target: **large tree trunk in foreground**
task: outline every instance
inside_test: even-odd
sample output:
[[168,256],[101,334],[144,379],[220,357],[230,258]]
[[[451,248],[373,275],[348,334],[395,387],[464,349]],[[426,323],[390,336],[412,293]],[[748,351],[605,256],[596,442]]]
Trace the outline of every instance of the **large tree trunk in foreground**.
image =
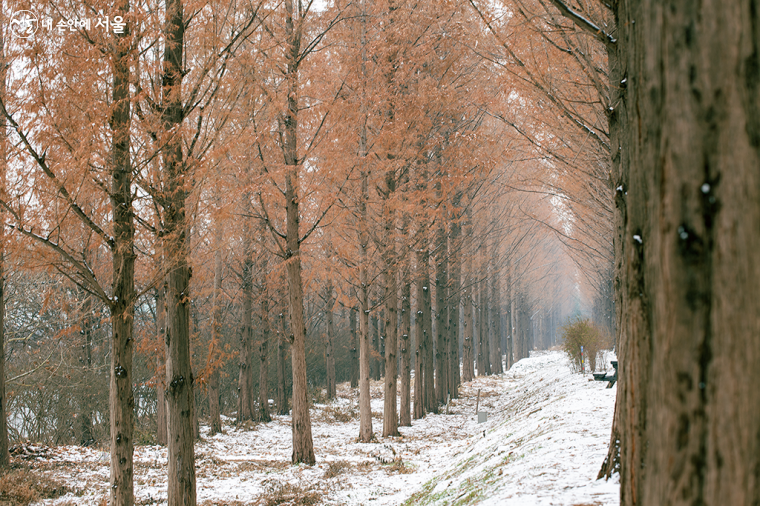
[[[113,60],[113,84],[112,95],[114,107],[110,123],[113,134],[112,141],[112,165],[111,198],[114,237],[113,260],[112,300],[110,304],[112,330],[109,398],[110,414],[111,456],[110,501],[112,506],[130,506],[134,503],[133,472],[134,424],[134,397],[132,387],[132,370],[134,307],[135,292],[134,283],[135,268],[132,179],[132,168],[130,160],[130,64],[129,49],[124,40],[130,36],[125,28],[125,33],[117,37],[118,42]],[[118,12],[124,16],[128,16],[128,4],[121,7]]]
[[300,244],[298,235],[299,227],[299,218],[297,188],[297,171],[294,169],[295,165],[291,165],[286,180],[287,222],[287,255],[285,260],[289,291],[291,330],[293,339],[291,346],[293,388],[292,395],[292,427],[293,445],[292,462],[313,465],[315,461],[308,402],[305,348],[306,332],[303,307],[303,284],[301,276]]
[[301,273],[300,239],[299,182],[301,164],[298,154],[299,71],[301,35],[300,26],[296,29],[300,8],[296,9],[295,0],[285,0],[286,53],[287,61],[286,76],[288,93],[287,106],[282,123],[283,142],[282,147],[286,169],[285,177],[286,221],[286,249],[285,262],[288,285],[291,329],[293,339],[291,344],[292,370],[292,430],[293,444],[292,463],[315,464],[308,398],[305,349],[306,331],[303,302],[303,283]]
[[755,294],[760,283],[760,55],[760,1],[742,0],[691,2],[642,0],[619,5],[619,43],[624,45],[628,104],[624,120],[630,159],[623,158],[622,177],[628,171],[623,242],[624,304],[619,358],[622,369],[618,400],[625,404],[621,424],[621,505],[744,505],[760,503],[760,390],[756,387],[760,379],[760,299]]
[[[196,502],[194,455],[194,401],[190,346],[190,269],[188,263],[188,228],[186,214],[185,164],[183,159],[182,140],[179,135],[172,135],[163,150],[163,162],[166,203],[164,222],[164,252],[171,267],[167,276],[167,301],[166,361],[168,418],[168,506],[193,506]],[[180,92],[184,70],[183,57],[185,18],[181,0],[166,0],[166,13],[163,88],[163,127],[165,132],[175,132],[183,120],[183,109]]]
[[[385,340],[384,371],[385,379],[384,388],[383,437],[398,436],[397,387],[398,312],[397,265],[395,242],[395,215],[390,202],[386,199],[383,210],[385,226],[383,258],[385,270],[384,280],[385,288],[385,322],[384,326]],[[395,190],[395,173],[390,169],[386,175],[386,189],[388,194],[387,199]]]

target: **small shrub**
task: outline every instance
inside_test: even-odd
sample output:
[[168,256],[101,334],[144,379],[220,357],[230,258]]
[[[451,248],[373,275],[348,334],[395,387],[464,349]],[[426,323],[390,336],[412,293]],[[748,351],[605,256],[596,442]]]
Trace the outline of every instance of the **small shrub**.
[[321,494],[313,490],[303,488],[299,486],[288,483],[279,484],[272,488],[270,492],[263,497],[264,506],[277,506],[281,505],[302,506],[310,506],[319,504],[321,499]]
[[590,320],[581,318],[576,318],[562,327],[563,334],[562,349],[569,357],[576,370],[581,371],[581,346],[583,349],[583,360],[588,364],[593,372],[596,366],[596,358],[604,343],[601,332]]
[[28,469],[22,468],[20,469],[14,469],[0,476],[0,504],[6,504],[24,506],[42,499],[53,499],[64,495],[67,491],[65,486],[61,483],[45,476],[33,472]]
[[389,464],[386,464],[385,470],[390,474],[408,474],[412,473],[416,470],[411,466],[406,465],[399,457]]
[[328,464],[328,468],[325,474],[325,478],[329,479],[334,478],[341,474],[346,470],[352,467],[351,463],[343,460],[331,462]]
[[358,411],[352,407],[347,407],[343,408],[336,406],[328,405],[322,412],[323,421],[328,422],[346,423],[358,419],[359,415]]
[[326,404],[329,399],[327,398],[326,391],[320,387],[310,386],[308,389],[308,396],[311,401],[311,405],[320,404]]

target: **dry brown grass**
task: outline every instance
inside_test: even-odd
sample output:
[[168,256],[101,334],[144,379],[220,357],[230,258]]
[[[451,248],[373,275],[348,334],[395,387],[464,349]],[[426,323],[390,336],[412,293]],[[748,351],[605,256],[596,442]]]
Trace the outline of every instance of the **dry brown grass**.
[[314,418],[319,417],[319,421],[330,422],[346,423],[358,419],[359,415],[357,408],[352,407],[339,407],[328,405]]
[[322,494],[320,492],[288,483],[275,485],[270,491],[262,497],[262,504],[265,506],[311,506],[319,504],[322,498]]
[[396,459],[390,464],[383,466],[388,474],[409,474],[415,471],[411,466],[407,466],[401,459]]
[[329,479],[334,478],[342,474],[347,470],[349,470],[353,467],[351,463],[342,459],[337,461],[331,462],[328,464],[328,468],[325,473],[325,478]]
[[67,492],[66,488],[62,483],[35,472],[25,467],[15,467],[0,476],[0,506],[24,506],[43,499],[51,499],[59,497]]

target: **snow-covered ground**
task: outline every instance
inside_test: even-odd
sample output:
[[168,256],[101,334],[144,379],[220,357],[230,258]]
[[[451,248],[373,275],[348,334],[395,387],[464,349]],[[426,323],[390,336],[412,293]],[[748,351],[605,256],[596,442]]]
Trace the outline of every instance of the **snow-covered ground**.
[[[461,387],[460,398],[453,401],[446,412],[414,421],[412,427],[400,427],[401,438],[380,438],[372,444],[357,444],[358,426],[357,393],[344,384],[338,386],[338,399],[326,405],[315,405],[312,414],[316,466],[290,466],[291,434],[289,417],[275,417],[274,422],[238,429],[227,419],[224,432],[196,443],[198,503],[207,505],[264,504],[386,505],[448,504],[607,506],[618,506],[619,485],[616,480],[594,480],[607,450],[616,389],[605,389],[606,383],[590,381],[590,376],[572,373],[566,357],[560,352],[539,353],[519,362],[505,375],[479,378]],[[75,492],[43,504],[97,505],[108,493],[108,456],[106,452],[76,447],[51,448],[34,466],[62,481]],[[135,491],[137,504],[161,504],[166,502],[166,450],[160,447],[139,446],[135,451]],[[382,382],[372,383],[373,426],[378,435],[382,428]],[[475,408],[478,389],[480,410],[488,412],[488,422],[478,424]]]

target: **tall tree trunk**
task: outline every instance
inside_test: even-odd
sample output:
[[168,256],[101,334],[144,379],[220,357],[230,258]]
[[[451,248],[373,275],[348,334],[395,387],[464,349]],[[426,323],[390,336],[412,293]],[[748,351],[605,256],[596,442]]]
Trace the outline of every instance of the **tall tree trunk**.
[[259,403],[257,419],[265,423],[271,421],[269,406],[269,394],[268,385],[269,381],[268,358],[268,347],[271,331],[269,308],[268,273],[269,269],[268,264],[268,257],[263,244],[266,231],[262,228],[259,232],[262,239],[261,241],[259,270],[261,276],[260,283],[259,301],[260,305],[261,339],[259,346]]
[[370,390],[371,358],[369,308],[369,293],[368,254],[369,238],[367,204],[369,197],[369,173],[370,169],[367,159],[368,152],[367,137],[367,127],[368,113],[366,91],[366,62],[368,58],[366,54],[366,9],[365,0],[361,0],[359,16],[360,20],[361,66],[362,79],[361,112],[362,121],[359,131],[359,140],[360,187],[361,197],[358,204],[359,215],[358,220],[360,257],[359,274],[359,301],[360,305],[359,316],[359,401],[360,418],[359,441],[367,443],[373,439]]
[[287,346],[290,341],[286,329],[285,316],[281,312],[279,316],[280,324],[278,334],[278,341],[276,367],[277,385],[277,389],[276,393],[277,397],[277,413],[280,415],[288,415],[289,413],[286,378],[286,364]]
[[505,366],[507,371],[511,368],[514,362],[514,300],[512,282],[512,268],[511,259],[508,259],[507,264],[507,298],[506,305],[508,313],[506,318],[507,332],[507,338],[505,354],[506,354]]
[[366,134],[363,128],[360,137],[360,154],[362,158],[361,185],[361,198],[359,204],[360,282],[359,292],[360,304],[359,318],[360,322],[359,353],[359,398],[360,418],[359,441],[364,442],[370,442],[374,436],[373,434],[370,401],[370,383],[371,365],[369,301],[368,261],[368,242],[369,242],[366,204],[368,199],[368,179],[369,175],[366,168]]
[[[4,320],[5,310],[4,288],[5,284],[4,272],[5,238],[4,221],[0,220],[0,469],[6,469],[10,467],[9,444],[7,421],[7,402],[5,384]],[[2,169],[0,176],[4,191],[5,171],[5,125],[4,121],[0,125],[2,129],[0,141],[2,145],[0,149]],[[4,75],[0,79],[4,80]],[[5,87],[3,84],[3,93]]]
[[378,318],[375,316],[370,316],[369,323],[370,321],[371,357],[371,378],[374,380],[379,380],[381,376],[379,359],[380,355],[379,351],[380,347],[379,343],[380,339]]
[[[385,331],[386,323],[384,310],[382,310],[375,319],[377,343],[378,369],[378,374],[377,381],[385,377]],[[383,287],[383,292],[386,290]]]
[[[5,216],[3,210],[0,210],[0,470],[9,468],[10,464],[8,429],[7,424],[7,407],[5,371],[5,344],[4,327],[5,305],[4,293],[5,281],[5,257],[6,251]],[[6,190],[7,150],[7,129],[5,116],[0,116],[0,194],[4,195]],[[5,59],[5,44],[4,31],[0,31],[0,99],[6,104],[6,81],[7,71]],[[5,21],[5,15],[2,13],[2,20]],[[4,1],[0,6],[4,10]]]
[[[109,398],[110,414],[111,456],[110,501],[113,506],[131,506],[134,502],[133,473],[134,423],[134,398],[132,386],[132,371],[134,304],[135,295],[134,282],[135,267],[133,210],[132,203],[132,169],[130,157],[130,68],[129,29],[125,29],[123,34],[115,34],[117,40],[113,62],[113,83],[112,96],[114,108],[110,121],[112,133],[112,166],[111,199],[114,231],[112,298],[110,305],[112,331]],[[118,14],[129,18],[129,5],[125,2],[118,7]]]
[[435,353],[435,392],[438,405],[445,404],[449,393],[448,373],[449,369],[448,359],[449,335],[448,321],[449,317],[447,301],[448,297],[448,253],[446,228],[442,221],[438,233],[435,258],[436,264],[436,276],[435,280],[436,292],[436,330]]
[[[164,250],[171,267],[167,276],[167,313],[166,358],[168,417],[168,506],[193,506],[196,502],[194,455],[194,401],[190,346],[190,269],[187,262],[188,252],[188,226],[186,215],[185,167],[182,149],[182,138],[172,133],[163,150],[163,164],[165,176],[166,207],[164,221]],[[176,132],[183,119],[183,109],[181,97],[185,19],[182,0],[167,0],[166,5],[162,120],[165,133]]]
[[[222,288],[222,249],[223,227],[221,219],[217,217],[215,225],[213,244],[214,244],[214,273],[212,303],[211,342],[209,349],[209,355],[208,360],[210,369],[208,387],[210,426],[209,436],[221,432],[222,428],[220,406],[220,377],[219,366],[216,365],[217,355],[221,350]],[[217,206],[221,205],[219,192],[217,188]]]
[[84,391],[81,393],[80,418],[80,444],[83,446],[90,446],[95,442],[93,428],[93,404],[92,400],[95,387],[93,383],[92,351],[92,347],[94,320],[93,316],[94,310],[94,297],[88,296],[85,292],[81,292],[84,299],[81,312],[82,324],[81,334],[83,339],[82,346],[83,380]]
[[357,319],[358,307],[352,306],[349,310],[350,351],[349,355],[350,365],[350,382],[351,388],[357,388],[359,381],[358,333],[357,332]]
[[334,290],[331,282],[329,281],[325,290],[326,294],[325,301],[326,305],[325,309],[327,324],[327,333],[325,357],[326,367],[326,390],[328,399],[332,399],[336,397],[336,390],[335,363],[333,343],[335,332],[334,319],[334,315],[333,311],[335,303],[335,299]]
[[399,426],[411,426],[411,343],[410,339],[411,329],[411,300],[410,263],[409,254],[407,253],[404,258],[401,273],[402,284],[401,291],[401,323],[399,331],[400,337],[400,342],[399,347],[401,367],[400,374],[400,401]]
[[429,264],[430,256],[427,244],[421,249],[420,261],[418,267],[421,276],[422,292],[423,346],[424,353],[423,364],[425,369],[423,377],[424,381],[424,393],[423,397],[425,406],[425,412],[438,413],[438,406],[435,394],[433,335],[432,322],[432,296],[430,287]]
[[[299,206],[297,186],[298,174],[294,150],[288,150],[293,156],[289,158],[288,174],[286,175],[287,251],[285,262],[289,289],[289,296],[291,329],[293,340],[291,344],[292,374],[293,383],[292,392],[292,429],[293,445],[292,462],[313,465],[315,461],[308,401],[305,348],[306,330],[304,316],[299,234]],[[288,100],[293,103],[289,110],[291,121],[295,121],[295,117],[297,105],[295,100]],[[286,144],[291,144],[295,147],[295,129],[293,129]],[[286,0],[286,6],[291,1]],[[296,84],[292,89],[298,89]]]
[[157,338],[157,341],[161,349],[156,351],[156,373],[157,403],[157,444],[162,445],[167,445],[167,425],[166,384],[165,363],[163,345],[166,328],[165,284],[162,279],[158,284],[156,291]]
[[497,253],[496,241],[494,238],[494,247],[490,259],[492,267],[490,284],[491,284],[490,304],[491,308],[491,332],[490,351],[492,370],[493,374],[499,374],[503,372],[502,362],[501,339],[502,330],[501,321],[501,293],[500,274],[497,269],[496,259]]
[[450,241],[449,258],[451,278],[449,282],[448,313],[449,344],[448,349],[448,358],[449,370],[448,375],[449,385],[448,390],[452,399],[458,398],[458,388],[460,384],[459,335],[461,295],[461,271],[462,245],[460,239],[461,228],[460,221],[460,213],[461,193],[456,193],[453,203],[452,218],[450,228]]
[[254,268],[253,251],[253,242],[250,218],[246,218],[252,214],[250,199],[250,194],[246,192],[243,197],[242,206],[243,221],[242,226],[243,243],[242,288],[242,320],[240,333],[239,356],[238,389],[238,406],[237,423],[239,424],[246,420],[254,419],[253,394],[253,369],[252,365],[253,347],[253,327],[252,323],[253,303],[253,272]]
[[473,297],[474,289],[474,275],[472,261],[474,250],[472,242],[472,230],[470,206],[468,206],[465,214],[464,237],[465,243],[463,247],[464,264],[463,268],[464,285],[462,290],[463,308],[463,318],[462,369],[462,381],[467,382],[473,381],[474,376],[474,332],[475,328],[473,315],[474,309],[473,307],[474,303]]
[[666,3],[644,0],[619,5],[619,23],[626,60],[628,110],[624,119],[630,158],[623,158],[622,177],[628,176],[623,242],[624,304],[619,360],[623,368],[618,395],[625,395],[621,432],[621,504],[719,505],[760,503],[760,393],[756,387],[760,354],[760,300],[755,295],[760,278],[760,27],[760,3],[749,0],[699,3],[699,8],[683,0]]
[[480,258],[480,269],[478,287],[479,310],[478,313],[479,326],[478,375],[491,375],[490,359],[489,320],[490,315],[487,290],[488,280],[487,263],[488,259],[486,246],[486,242],[483,242]]
[[417,252],[416,298],[415,335],[416,345],[415,378],[413,418],[418,419],[424,417],[426,411],[425,400],[425,383],[424,379],[425,371],[425,345],[426,341],[425,337],[424,320],[424,302],[423,304],[424,292],[428,289],[423,280],[423,266],[422,261],[424,254],[425,246]]
[[292,463],[315,464],[307,390],[307,382],[305,348],[306,332],[303,301],[303,284],[301,275],[299,189],[300,164],[298,150],[299,74],[301,30],[295,28],[296,15],[300,15],[301,7],[293,0],[285,0],[285,26],[287,41],[287,60],[286,77],[288,93],[287,106],[283,123],[283,153],[286,167],[285,180],[286,216],[286,250],[285,261],[289,292],[291,330],[293,339],[291,344],[292,372],[293,383],[292,390],[292,430],[293,444]]
[[[397,263],[395,247],[395,214],[389,206],[386,199],[385,220],[385,248],[383,253],[385,268],[385,322],[384,326],[385,344],[385,370],[383,427],[383,437],[398,436],[397,383],[398,313]],[[395,189],[395,176],[391,173],[386,175],[386,187],[390,195]]]

